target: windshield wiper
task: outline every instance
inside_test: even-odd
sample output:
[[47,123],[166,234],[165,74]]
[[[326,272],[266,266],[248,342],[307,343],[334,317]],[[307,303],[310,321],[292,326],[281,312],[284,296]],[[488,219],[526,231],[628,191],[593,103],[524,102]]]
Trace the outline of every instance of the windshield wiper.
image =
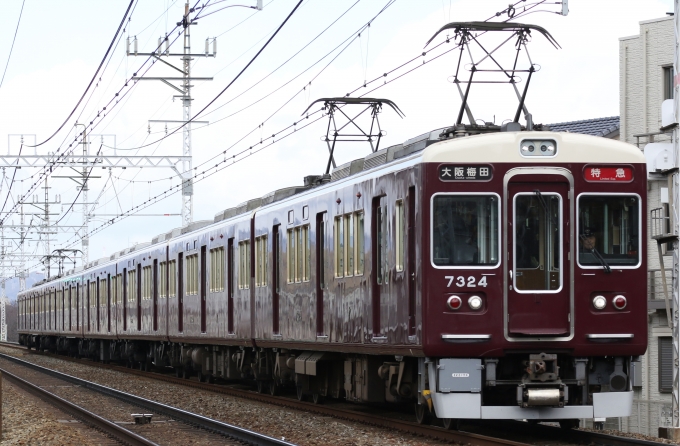
[[[611,273],[611,268],[603,257],[595,247],[593,246],[590,250],[590,251],[593,255],[599,262],[602,266],[606,274],[607,273]],[[586,248],[586,236],[582,234],[581,233],[580,238],[584,246],[584,250],[589,248]]]

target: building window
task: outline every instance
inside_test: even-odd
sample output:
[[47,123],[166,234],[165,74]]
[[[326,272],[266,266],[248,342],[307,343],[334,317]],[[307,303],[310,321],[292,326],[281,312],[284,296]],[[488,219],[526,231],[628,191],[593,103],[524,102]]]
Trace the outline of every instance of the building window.
[[224,247],[218,247],[210,250],[211,273],[210,278],[210,292],[219,292],[224,290],[224,272],[226,267],[225,262]]
[[199,281],[198,274],[198,254],[194,254],[186,257],[187,270],[186,287],[186,295],[198,295],[198,285]]
[[663,67],[663,99],[665,100],[674,98],[674,83],[673,66],[669,66],[667,67]]
[[659,383],[659,393],[672,393],[673,389],[673,350],[672,337],[658,337],[658,371],[659,375],[658,379]]

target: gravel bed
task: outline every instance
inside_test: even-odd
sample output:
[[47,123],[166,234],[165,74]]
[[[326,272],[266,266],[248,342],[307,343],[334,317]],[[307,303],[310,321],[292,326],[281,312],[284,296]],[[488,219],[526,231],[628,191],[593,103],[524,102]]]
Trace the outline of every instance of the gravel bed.
[[602,433],[611,435],[615,435],[624,437],[644,440],[662,443],[672,445],[680,444],[671,440],[665,439],[659,437],[644,435],[645,434],[623,432],[615,430],[596,430],[585,428],[581,428],[580,430],[591,432]]
[[0,367],[16,375],[20,375],[23,379],[75,404],[106,419],[118,424],[158,444],[175,444],[203,446],[218,444],[239,444],[224,437],[180,423],[162,416],[155,414],[150,424],[136,425],[132,420],[131,413],[144,413],[148,411],[94,391],[80,387],[54,377],[47,376],[43,373],[0,359]]
[[325,445],[344,446],[386,444],[395,445],[431,445],[442,444],[439,441],[423,438],[379,427],[375,427],[292,409],[186,387],[106,369],[96,369],[90,366],[65,361],[55,358],[35,355],[0,346],[0,352],[46,367],[122,391],[133,394],[221,421],[300,445]]
[[84,425],[42,401],[7,382],[2,383],[2,414],[3,420],[2,445],[42,445],[47,446],[78,445],[114,445],[118,443],[98,432]]

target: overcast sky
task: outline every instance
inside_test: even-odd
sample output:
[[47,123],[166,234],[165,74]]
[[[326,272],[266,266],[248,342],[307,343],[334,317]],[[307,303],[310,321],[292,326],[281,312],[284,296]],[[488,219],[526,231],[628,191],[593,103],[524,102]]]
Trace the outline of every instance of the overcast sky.
[[[425,132],[454,123],[461,100],[453,82],[458,50],[434,57],[454,47],[446,43],[421,57],[425,43],[446,22],[484,20],[507,7],[507,0],[397,0],[371,22],[370,31],[355,33],[378,14],[389,0],[306,0],[253,65],[199,117],[210,126],[193,125],[193,165],[204,169],[235,155],[234,165],[195,183],[194,220],[212,219],[215,213],[279,188],[302,183],[303,176],[323,173],[327,158],[326,144],[321,140],[327,120],[321,120],[279,141],[280,131],[302,118],[300,115],[315,98],[341,96],[358,89],[352,96],[364,94],[384,81],[375,82],[361,89],[365,80],[372,80],[416,57],[415,62],[383,78],[386,82],[415,67],[419,67],[367,95],[392,99],[406,115],[403,120],[387,108],[380,117],[386,132],[381,147],[397,144]],[[0,154],[20,150],[17,133],[42,142],[61,126],[92,78],[128,6],[128,1],[79,1],[26,0],[11,58],[0,91]],[[673,0],[570,0],[568,17],[554,14],[562,8],[557,5],[543,4],[537,12],[516,20],[546,27],[562,48],[557,49],[536,32],[528,45],[531,60],[541,69],[533,75],[526,102],[535,123],[550,123],[618,115],[618,38],[638,34],[640,21],[658,18],[673,10]],[[197,58],[192,63],[192,76],[213,77],[213,82],[194,82],[193,113],[212,101],[256,53],[298,2],[294,0],[264,0],[264,11],[236,7],[220,10],[224,5],[254,4],[256,0],[212,1],[203,18],[192,28],[192,52],[204,52],[206,39],[218,36],[216,58]],[[123,39],[116,46],[86,105],[80,107],[55,138],[38,149],[24,149],[24,154],[56,152],[67,148],[76,121],[89,123],[147,58],[125,56],[126,37],[136,38],[140,53],[155,49],[158,38],[173,30],[183,14],[184,2],[180,0],[144,0],[135,5]],[[130,83],[130,93],[107,111],[108,114],[92,133],[114,135],[118,155],[181,155],[181,132],[158,141],[166,135],[164,124],[149,124],[150,119],[178,120],[183,117],[180,101],[173,101],[174,90],[157,81]],[[92,231],[110,217],[138,205],[179,182],[170,169],[93,170],[88,201],[93,203]],[[180,217],[131,217],[93,236],[91,241],[91,261],[180,226]],[[475,119],[499,123],[512,118],[518,101],[510,85],[472,85],[469,103]],[[2,27],[0,28],[0,70],[4,71],[23,1],[3,1]],[[60,194],[62,205],[57,205],[55,212],[66,211],[78,193],[74,182],[64,178],[50,179],[51,199]],[[177,194],[140,212],[145,214],[176,214],[180,212],[180,200]],[[336,158],[340,164],[370,153],[367,145],[340,145]],[[18,170],[12,192],[14,200],[34,182],[29,169]],[[176,76],[171,68],[157,62],[144,76]],[[99,151],[102,140],[106,146],[114,146],[113,136],[92,136],[91,153]],[[82,221],[79,205],[60,221],[62,225],[77,225]],[[497,53],[499,61],[507,62],[514,55],[511,45]],[[493,49],[499,41],[494,36],[482,36],[479,43]],[[277,142],[263,149],[259,142],[273,134]],[[44,252],[44,245],[29,240],[29,251]],[[446,32],[438,37],[426,50],[445,40]],[[66,167],[55,171],[56,176],[70,175]],[[181,40],[178,40],[170,50],[181,53]],[[7,184],[0,191],[0,204],[5,200]],[[263,150],[246,157],[250,146]],[[103,155],[113,155],[113,149],[101,148]],[[179,58],[165,59],[179,66]],[[52,249],[65,244],[65,236]],[[528,67],[525,54],[519,58]]]

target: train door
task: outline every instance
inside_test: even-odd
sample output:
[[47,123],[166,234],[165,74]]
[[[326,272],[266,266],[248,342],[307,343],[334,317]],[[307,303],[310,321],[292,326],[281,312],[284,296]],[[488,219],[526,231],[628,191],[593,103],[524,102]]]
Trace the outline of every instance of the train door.
[[508,268],[509,283],[506,306],[506,336],[513,338],[537,337],[556,338],[568,337],[572,331],[570,264],[569,247],[571,222],[570,215],[569,185],[564,177],[553,175],[555,182],[545,181],[545,176],[541,177],[544,182],[531,182],[520,176],[513,177],[508,186],[507,218]]
[[229,238],[227,246],[227,296],[228,318],[228,333],[231,334],[235,333],[234,328],[234,273],[234,238]]
[[183,253],[178,253],[178,274],[177,279],[178,287],[177,291],[178,301],[178,332],[181,333],[183,332],[183,321],[184,309],[183,305],[184,297],[184,270]]
[[206,333],[207,329],[206,311],[207,301],[206,303],[207,295],[207,290],[208,286],[207,281],[207,247],[203,244],[200,251],[200,270],[200,315],[201,333]]
[[371,299],[372,321],[372,336],[373,340],[385,338],[382,329],[381,319],[382,295],[388,295],[389,270],[387,266],[387,196],[379,196],[372,199],[372,219],[371,223],[372,229],[371,233],[372,243],[372,274]]
[[154,258],[153,263],[153,268],[152,273],[153,277],[152,288],[153,310],[153,330],[156,331],[158,330],[158,282],[159,284],[158,275],[158,260]]
[[316,222],[316,300],[316,314],[317,326],[316,328],[317,336],[324,336],[324,300],[325,278],[325,254],[326,250],[325,241],[326,236],[325,231],[326,212],[317,213]]
[[280,334],[279,315],[280,272],[280,245],[281,247],[280,239],[281,235],[280,230],[280,225],[273,225],[272,238],[272,248],[273,258],[272,279],[272,328],[273,334]]

